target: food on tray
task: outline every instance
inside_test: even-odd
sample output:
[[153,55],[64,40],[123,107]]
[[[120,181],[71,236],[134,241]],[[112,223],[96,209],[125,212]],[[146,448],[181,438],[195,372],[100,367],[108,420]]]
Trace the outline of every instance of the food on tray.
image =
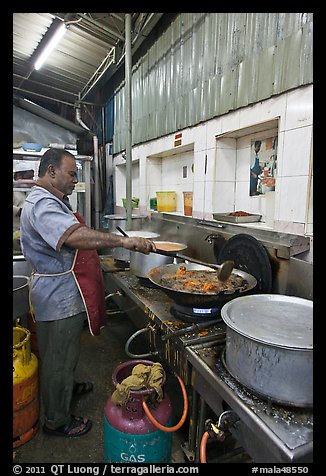
[[234,211],[236,212],[232,212],[227,215],[229,216],[250,216],[253,214],[243,211]]
[[189,293],[204,294],[216,294],[223,291],[232,291],[245,289],[248,283],[245,279],[233,273],[225,282],[221,282],[218,278],[218,273],[213,270],[187,270],[186,266],[181,265],[175,273],[166,273],[161,276],[160,285],[169,289],[177,291],[181,291]]

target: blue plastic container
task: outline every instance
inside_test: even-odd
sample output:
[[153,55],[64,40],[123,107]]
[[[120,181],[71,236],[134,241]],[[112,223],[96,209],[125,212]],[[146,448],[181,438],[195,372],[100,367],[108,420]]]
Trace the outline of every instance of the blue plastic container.
[[40,152],[42,149],[42,145],[37,143],[26,143],[22,144],[23,151],[27,151]]

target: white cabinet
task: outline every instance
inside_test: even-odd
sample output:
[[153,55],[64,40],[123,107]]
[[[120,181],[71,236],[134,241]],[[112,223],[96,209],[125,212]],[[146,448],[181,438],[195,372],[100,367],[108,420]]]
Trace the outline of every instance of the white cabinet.
[[[78,155],[76,151],[69,151],[75,156],[77,167],[77,173],[79,182],[76,186],[74,191],[69,198],[73,211],[78,211],[84,218],[87,225],[91,227],[91,162],[94,158],[92,156]],[[31,168],[34,169],[35,175],[35,179],[37,178],[38,168],[38,162],[42,156],[48,149],[44,148],[39,152],[29,151],[25,151],[21,149],[13,149],[13,170],[18,160],[31,161]],[[31,189],[26,187],[14,187],[12,191],[21,191],[29,193]]]

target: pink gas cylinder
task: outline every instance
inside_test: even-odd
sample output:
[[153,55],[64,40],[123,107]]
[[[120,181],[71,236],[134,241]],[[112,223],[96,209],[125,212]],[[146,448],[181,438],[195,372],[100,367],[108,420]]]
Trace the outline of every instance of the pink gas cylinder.
[[[120,463],[168,463],[171,461],[172,439],[172,433],[160,430],[149,419],[145,413],[143,407],[143,398],[155,393],[154,389],[130,391],[130,396],[124,405],[115,405],[112,401],[111,396],[107,401],[105,406],[104,427],[104,444],[105,462]],[[147,402],[148,407],[153,417],[163,425],[169,427],[171,422],[172,406],[168,394],[164,391],[164,399],[160,402],[155,401],[152,403]],[[153,365],[153,362],[145,360],[132,360],[121,364],[116,368],[112,376],[112,382],[115,387],[131,374],[133,367],[138,364]]]

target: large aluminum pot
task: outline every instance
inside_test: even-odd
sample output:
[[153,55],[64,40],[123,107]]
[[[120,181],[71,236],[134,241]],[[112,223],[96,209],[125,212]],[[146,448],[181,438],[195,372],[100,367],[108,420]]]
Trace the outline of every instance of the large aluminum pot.
[[14,322],[18,317],[21,317],[28,313],[29,309],[29,284],[30,278],[26,276],[20,275],[13,275],[13,318]]
[[302,298],[273,294],[259,294],[237,298],[222,306],[221,314],[224,321],[227,325],[226,336],[225,364],[230,373],[236,380],[255,393],[263,398],[283,405],[308,408],[313,406],[313,302]]
[[[121,247],[117,247],[119,248],[113,248],[112,251],[112,255],[116,260],[121,261],[130,262],[131,258],[131,251]],[[140,237],[149,239],[158,238],[160,234],[156,233],[147,231],[139,230],[134,230],[132,231],[128,231],[127,233],[129,237]],[[118,231],[112,231],[112,233],[116,234],[121,236],[121,233]]]

